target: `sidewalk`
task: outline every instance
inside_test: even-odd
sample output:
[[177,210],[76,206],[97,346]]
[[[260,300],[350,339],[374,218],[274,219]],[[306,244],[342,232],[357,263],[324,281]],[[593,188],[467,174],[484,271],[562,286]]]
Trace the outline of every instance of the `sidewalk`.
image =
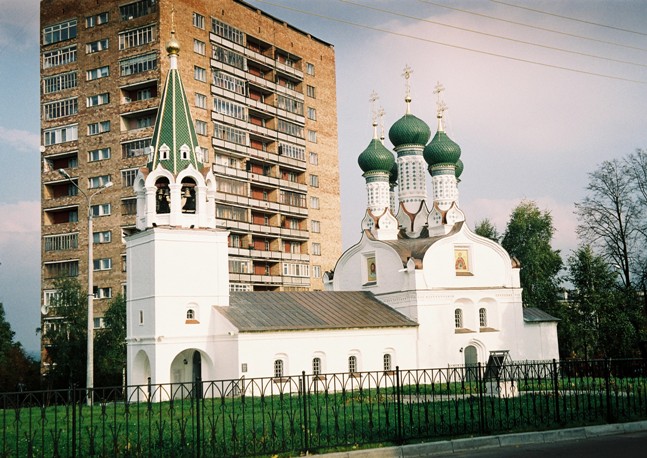
[[327,458],[359,458],[363,457],[378,458],[401,458],[426,457],[438,454],[450,454],[469,450],[486,449],[533,444],[555,443],[560,441],[579,440],[595,437],[606,436],[647,431],[647,420],[637,422],[600,425],[536,432],[531,432],[458,439],[454,440],[415,444],[400,446],[361,450],[326,454]]

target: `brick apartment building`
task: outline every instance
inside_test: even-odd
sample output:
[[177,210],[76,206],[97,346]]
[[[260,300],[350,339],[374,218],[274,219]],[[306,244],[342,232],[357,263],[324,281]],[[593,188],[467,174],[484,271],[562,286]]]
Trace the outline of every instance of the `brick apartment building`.
[[[332,269],[341,252],[341,239],[335,67],[334,47],[240,0],[41,0],[42,260],[43,330],[56,314],[46,306],[53,293],[53,280],[60,276],[74,276],[87,285],[88,257],[87,211],[93,215],[93,282],[95,289],[95,327],[102,327],[102,314],[110,299],[126,288],[124,236],[135,230],[136,202],[132,184],[139,168],[145,165],[168,65],[165,46],[174,28],[183,53],[180,68],[205,163],[210,164],[217,180],[216,213],[218,227],[229,230],[229,268],[232,291],[322,289],[322,272]],[[84,193],[92,196],[90,210]],[[63,168],[70,180],[58,171]]]

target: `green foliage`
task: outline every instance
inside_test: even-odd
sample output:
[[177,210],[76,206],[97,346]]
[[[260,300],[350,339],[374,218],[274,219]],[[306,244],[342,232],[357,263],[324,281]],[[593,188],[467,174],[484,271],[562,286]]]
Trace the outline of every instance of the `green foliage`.
[[559,286],[559,280],[558,276],[563,264],[559,251],[552,249],[551,242],[554,232],[552,217],[548,211],[541,211],[535,202],[529,201],[522,201],[513,211],[502,239],[501,244],[509,253],[520,261],[522,269],[520,273],[521,283],[523,289],[524,305],[530,307],[537,307],[551,313],[556,309]]
[[492,240],[498,243],[501,239],[501,235],[498,231],[495,225],[487,218],[477,222],[475,226],[474,232],[478,235]]
[[95,378],[101,386],[117,386],[121,384],[122,380],[122,371],[126,364],[126,298],[121,294],[112,300],[104,315],[105,328],[97,331],[95,337]]
[[14,341],[15,334],[6,318],[4,307],[0,301],[0,392],[23,390],[24,389],[36,389],[39,385],[39,366],[37,361],[27,355],[19,342]]
[[87,295],[77,278],[65,277],[55,280],[54,287],[57,291],[51,301],[50,305],[58,319],[51,321],[51,325],[47,327],[44,336],[46,344],[47,360],[50,364],[47,376],[48,386],[64,388],[77,383],[80,387],[85,385],[87,345]]

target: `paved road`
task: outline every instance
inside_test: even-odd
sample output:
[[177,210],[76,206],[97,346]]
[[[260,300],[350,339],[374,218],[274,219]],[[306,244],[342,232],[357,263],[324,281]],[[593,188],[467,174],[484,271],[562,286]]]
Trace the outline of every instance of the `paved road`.
[[628,458],[638,457],[642,458],[647,456],[647,431],[616,435],[595,437],[579,440],[573,440],[539,444],[530,444],[524,445],[482,449],[430,455],[436,458],[452,457],[497,458],[517,457],[530,458],[575,458],[584,457],[588,458],[607,457],[613,458],[617,457]]

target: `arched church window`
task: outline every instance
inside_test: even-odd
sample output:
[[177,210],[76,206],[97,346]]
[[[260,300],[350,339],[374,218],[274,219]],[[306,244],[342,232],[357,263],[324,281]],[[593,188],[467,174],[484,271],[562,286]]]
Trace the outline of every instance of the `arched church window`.
[[462,309],[458,308],[456,309],[455,310],[455,328],[462,328],[463,326],[463,316]]
[[274,376],[275,378],[279,378],[283,377],[284,371],[284,364],[283,360],[279,359],[278,359],[274,361]]
[[383,365],[384,371],[391,371],[392,369],[392,355],[386,352],[383,356]]
[[186,313],[186,318],[187,320],[191,320],[195,319],[195,313],[194,309],[188,309]]
[[348,359],[348,370],[351,374],[356,373],[358,369],[357,362],[357,358],[355,355],[351,355]]
[[182,213],[195,213],[196,209],[196,183],[190,178],[184,178],[182,181],[181,195],[182,201]]
[[321,373],[321,359],[317,357],[314,357],[312,361],[312,371],[313,375],[320,375]]
[[480,327],[487,327],[487,310],[484,308],[480,308],[479,311],[479,321]]
[[170,199],[169,180],[165,177],[161,177],[156,181],[155,185],[157,189],[156,192],[156,213],[160,214],[165,213],[170,213]]

